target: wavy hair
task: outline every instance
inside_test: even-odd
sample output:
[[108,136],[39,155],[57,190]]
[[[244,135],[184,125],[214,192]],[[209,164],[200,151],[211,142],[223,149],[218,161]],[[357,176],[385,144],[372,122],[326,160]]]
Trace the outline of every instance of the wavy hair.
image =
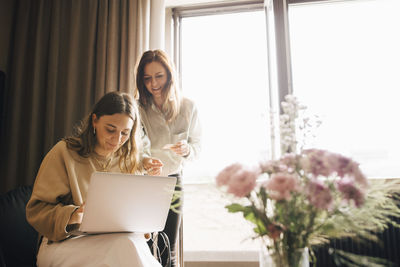
[[148,107],[151,103],[152,96],[146,88],[144,81],[144,69],[146,65],[152,62],[157,62],[161,64],[165,69],[167,73],[167,81],[165,86],[162,91],[162,95],[165,100],[162,106],[162,110],[165,115],[167,121],[169,122],[175,119],[179,112],[181,103],[181,99],[180,92],[178,87],[177,82],[174,64],[170,60],[167,54],[161,50],[149,50],[144,52],[140,60],[137,65],[136,70],[136,84],[135,97],[143,107]]
[[85,120],[81,121],[75,126],[73,135],[69,137],[64,138],[68,148],[75,151],[82,157],[89,157],[94,151],[96,140],[92,121],[93,113],[98,118],[105,115],[122,114],[126,114],[132,119],[134,123],[128,140],[116,152],[119,157],[120,155],[119,166],[122,172],[134,173],[143,170],[143,168],[139,161],[139,147],[138,140],[140,139],[138,132],[140,121],[138,109],[136,102],[134,102],[129,94],[115,91],[106,94],[95,104],[92,110]]

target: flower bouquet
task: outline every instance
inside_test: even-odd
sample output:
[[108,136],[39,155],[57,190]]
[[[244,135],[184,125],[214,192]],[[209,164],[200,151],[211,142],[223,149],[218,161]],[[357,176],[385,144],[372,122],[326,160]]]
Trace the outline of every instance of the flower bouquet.
[[[293,96],[288,96],[283,104],[285,113],[281,116],[281,126],[282,140],[287,141],[283,148],[285,152],[281,158],[260,163],[254,167],[249,167],[236,163],[226,167],[216,176],[216,184],[234,197],[233,203],[226,206],[229,212],[241,212],[246,220],[250,221],[254,227],[255,238],[261,239],[264,246],[276,266],[299,266],[305,247],[309,251],[311,260],[315,262],[311,245],[329,243],[329,238],[346,237],[350,236],[366,240],[376,240],[375,233],[383,230],[391,220],[391,216],[400,217],[400,211],[397,205],[394,191],[399,189],[398,184],[390,182],[382,182],[370,187],[367,179],[360,169],[358,163],[349,158],[339,154],[319,149],[302,149],[295,154],[297,140],[293,131],[299,127],[295,122],[298,117],[298,109],[304,109]],[[374,258],[362,259],[366,266],[372,262],[377,263]],[[300,130],[305,130],[305,126],[310,120],[304,120]],[[349,258],[355,256],[346,254]]]

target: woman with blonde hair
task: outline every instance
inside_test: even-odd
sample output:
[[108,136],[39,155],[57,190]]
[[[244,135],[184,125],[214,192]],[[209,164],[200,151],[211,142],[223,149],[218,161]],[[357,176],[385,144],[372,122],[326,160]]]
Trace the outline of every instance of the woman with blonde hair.
[[[200,151],[201,128],[197,109],[193,101],[187,98],[182,97],[179,89],[174,66],[165,52],[161,50],[150,50],[144,52],[138,63],[136,70],[136,87],[135,96],[139,102],[139,109],[146,134],[149,138],[151,143],[151,156],[158,159],[163,163],[161,175],[170,175],[178,177],[178,182],[177,191],[181,186],[181,178],[184,165],[186,161],[196,159]],[[171,246],[171,250],[172,266],[176,266],[176,241],[181,217],[180,213],[170,211],[165,228],[165,232],[169,238]],[[166,260],[164,255],[163,263]]]
[[26,214],[28,222],[37,230],[41,238],[37,258],[38,267],[47,266],[161,266],[149,250],[144,236],[126,233],[85,236],[74,236],[72,231],[78,228],[81,223],[84,210],[84,205],[91,175],[95,171],[106,172],[116,172],[140,174],[144,173],[141,154],[140,118],[136,102],[132,100],[129,94],[117,92],[111,92],[106,94],[98,101],[85,121],[77,128],[75,134],[60,141],[49,151],[42,162],[36,178],[31,197],[26,207]]

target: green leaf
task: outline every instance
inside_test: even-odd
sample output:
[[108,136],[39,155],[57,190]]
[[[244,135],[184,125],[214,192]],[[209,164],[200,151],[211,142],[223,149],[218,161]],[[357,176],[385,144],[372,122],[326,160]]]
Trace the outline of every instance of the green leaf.
[[254,213],[252,208],[248,206],[244,209],[243,215],[245,218],[245,219],[254,223],[257,224],[257,218]]
[[225,207],[229,212],[234,213],[239,212],[243,212],[245,211],[245,207],[239,204],[235,203],[232,204],[228,205],[225,206]]
[[368,267],[382,267],[395,266],[393,262],[391,262],[388,260],[376,257],[374,257],[347,252],[342,250],[336,249],[333,254],[335,263],[339,265],[344,264],[347,266],[352,267],[361,267],[359,266]]

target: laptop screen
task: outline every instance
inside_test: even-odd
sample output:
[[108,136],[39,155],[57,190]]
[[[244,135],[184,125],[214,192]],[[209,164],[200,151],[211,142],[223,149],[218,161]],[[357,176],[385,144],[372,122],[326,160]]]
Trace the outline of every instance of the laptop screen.
[[176,183],[176,177],[138,175],[118,173],[102,172],[94,172],[91,178],[87,195],[84,214],[80,230],[82,232],[158,232],[164,229]]

